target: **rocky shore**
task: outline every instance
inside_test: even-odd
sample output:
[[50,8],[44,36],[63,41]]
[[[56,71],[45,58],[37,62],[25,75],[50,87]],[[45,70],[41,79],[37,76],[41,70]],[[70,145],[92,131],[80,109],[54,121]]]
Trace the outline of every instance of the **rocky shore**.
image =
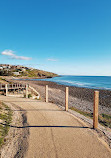
[[[64,106],[65,104],[65,85],[60,85],[56,83],[47,81],[41,81],[23,80],[17,80],[14,82],[18,82],[30,84],[33,87],[40,93],[42,101],[43,100],[45,100],[45,85],[48,85],[49,87],[49,102],[51,102],[60,105]],[[94,92],[96,89],[81,88],[77,87],[69,86],[69,107],[74,107],[83,111],[92,113],[93,111],[93,102]],[[99,90],[100,94],[99,113],[102,114],[102,113],[111,115],[111,91],[107,90]]]

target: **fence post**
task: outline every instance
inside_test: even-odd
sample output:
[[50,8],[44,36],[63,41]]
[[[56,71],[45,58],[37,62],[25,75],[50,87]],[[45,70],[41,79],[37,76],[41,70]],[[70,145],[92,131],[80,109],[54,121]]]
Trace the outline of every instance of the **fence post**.
[[26,84],[26,98],[28,98],[28,84]]
[[9,85],[5,84],[6,93],[6,97],[8,94],[8,86]]
[[70,88],[66,87],[66,91],[65,100],[65,111],[68,111],[68,101],[69,89]]
[[94,94],[94,100],[93,113],[93,128],[96,129],[98,128],[98,112],[99,98],[99,91],[95,91]]
[[48,102],[48,85],[46,85],[45,92],[46,96],[45,100],[46,98],[46,102]]

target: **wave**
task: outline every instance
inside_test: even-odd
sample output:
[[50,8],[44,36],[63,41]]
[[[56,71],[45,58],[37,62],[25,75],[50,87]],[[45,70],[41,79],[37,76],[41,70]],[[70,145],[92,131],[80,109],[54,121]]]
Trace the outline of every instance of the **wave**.
[[63,84],[73,86],[81,87],[88,88],[98,89],[102,89],[111,90],[111,88],[103,87],[98,86],[100,85],[96,85],[92,83],[80,82],[75,81],[63,80],[51,80],[54,82],[58,82],[56,83]]
[[35,80],[39,80],[50,81],[55,82],[59,84],[71,86],[81,87],[85,88],[98,89],[111,90],[111,78],[110,80],[106,77],[99,77],[99,80],[98,77],[95,76],[91,77],[93,76],[88,77],[90,76],[86,77],[88,76],[60,76],[62,77],[58,77],[47,79],[33,79]]
[[74,81],[70,81],[66,80],[68,81],[64,80],[56,80],[55,82],[63,83],[67,83],[73,85],[83,86],[87,86],[91,84],[90,83],[86,83]]

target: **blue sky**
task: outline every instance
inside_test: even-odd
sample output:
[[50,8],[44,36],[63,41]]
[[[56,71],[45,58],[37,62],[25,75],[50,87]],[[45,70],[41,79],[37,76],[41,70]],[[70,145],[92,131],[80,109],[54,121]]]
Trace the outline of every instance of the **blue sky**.
[[59,74],[82,75],[111,75],[111,0],[47,0],[1,0],[0,3],[0,63],[16,64],[20,64],[54,72]]

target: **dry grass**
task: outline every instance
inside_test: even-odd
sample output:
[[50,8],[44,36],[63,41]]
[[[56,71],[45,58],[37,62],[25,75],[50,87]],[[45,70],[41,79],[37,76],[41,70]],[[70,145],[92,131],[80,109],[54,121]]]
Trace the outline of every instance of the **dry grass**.
[[0,147],[6,142],[6,138],[5,138],[8,133],[9,129],[9,124],[11,123],[12,117],[12,112],[10,108],[4,104],[5,103],[0,102]]
[[22,73],[21,76],[34,77],[53,77],[58,75],[50,72],[39,70],[35,69],[33,70],[27,70],[27,71]]
[[7,83],[4,78],[0,77],[0,84],[6,84]]
[[[99,115],[99,119],[98,119],[100,124],[106,127],[111,128],[111,115],[103,114],[103,113]],[[71,107],[70,109],[75,111],[83,115],[92,119],[93,117],[93,113],[85,112],[75,108],[76,107]]]

